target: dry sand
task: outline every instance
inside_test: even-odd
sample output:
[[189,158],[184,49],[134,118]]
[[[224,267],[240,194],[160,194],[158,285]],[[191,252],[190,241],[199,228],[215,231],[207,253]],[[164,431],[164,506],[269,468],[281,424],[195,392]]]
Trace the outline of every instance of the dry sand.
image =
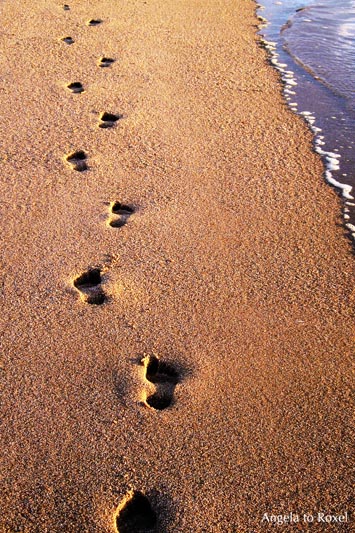
[[[1,453],[0,532],[109,533],[115,531],[115,511],[131,488],[145,493],[158,517],[157,533],[249,533],[269,530],[263,513],[351,513],[352,424],[350,399],[354,348],[354,260],[342,226],[340,202],[334,191],[324,183],[322,162],[312,150],[312,136],[306,125],[285,106],[277,73],[267,63],[266,53],[257,45],[255,5],[251,0],[86,0],[72,0],[67,11],[55,0],[2,0],[1,9],[0,109],[1,167]],[[64,158],[75,150],[85,151],[87,170],[76,172]],[[73,280],[91,268],[96,287],[76,290]],[[351,522],[342,525],[314,523],[312,531],[355,531]],[[99,128],[99,115],[104,112],[120,116],[111,128]],[[81,82],[84,92],[72,94],[66,84]],[[116,60],[104,69],[97,64],[101,55]],[[302,523],[278,529],[307,531],[309,525]],[[154,369],[153,353],[169,366]],[[163,410],[143,404],[150,394]],[[105,301],[101,306],[84,302],[86,297]],[[89,19],[102,19],[100,25],[88,26]],[[71,36],[73,45],[60,40]],[[108,225],[113,216],[118,227]]]

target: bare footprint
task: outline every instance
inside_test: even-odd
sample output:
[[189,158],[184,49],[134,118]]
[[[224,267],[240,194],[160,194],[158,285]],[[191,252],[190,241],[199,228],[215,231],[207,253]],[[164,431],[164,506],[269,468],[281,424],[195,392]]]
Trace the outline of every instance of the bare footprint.
[[76,93],[76,94],[84,92],[84,89],[82,83],[78,82],[74,82],[67,84],[66,88],[67,87],[72,93]]
[[117,201],[112,203],[111,204],[110,209],[111,215],[108,221],[108,225],[115,228],[119,228],[124,226],[127,222],[129,218],[135,211],[133,207],[128,205],[123,204]]
[[115,521],[116,531],[119,533],[147,533],[155,530],[157,519],[156,513],[152,508],[148,499],[142,492],[131,490],[125,497],[117,509],[115,515]]
[[71,37],[67,36],[69,37],[65,37],[61,38],[62,41],[69,45],[73,44],[74,42],[74,41]]
[[164,410],[172,404],[173,400],[175,387],[179,380],[179,374],[175,368],[171,365],[162,361],[157,356],[151,355],[153,356],[146,356],[141,362],[145,368],[145,376],[147,380],[155,385],[156,389],[154,393],[147,396],[146,401],[147,405],[156,410]]
[[122,115],[117,115],[105,112],[104,112],[100,114],[99,118],[99,122],[98,126],[101,128],[109,128],[113,126],[114,126],[115,122],[122,118]]
[[88,26],[96,26],[102,23],[103,21],[100,19],[90,19],[87,23]]
[[89,304],[93,304],[100,305],[104,303],[106,299],[106,296],[101,286],[102,279],[101,276],[101,270],[98,268],[91,268],[84,272],[74,279],[73,284],[75,288],[79,291],[81,299],[85,302]]
[[88,169],[87,163],[86,161],[87,157],[86,153],[82,150],[77,151],[73,152],[65,157],[66,160],[69,164],[73,170],[80,171],[84,171]]
[[103,56],[99,59],[98,66],[101,67],[108,67],[114,63],[115,61],[114,59]]

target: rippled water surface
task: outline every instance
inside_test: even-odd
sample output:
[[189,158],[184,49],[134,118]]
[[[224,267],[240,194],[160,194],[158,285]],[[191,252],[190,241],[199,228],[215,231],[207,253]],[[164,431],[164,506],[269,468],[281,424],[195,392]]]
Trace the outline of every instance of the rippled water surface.
[[333,91],[346,99],[350,107],[355,108],[355,1],[345,1],[338,2],[325,2],[319,5],[315,5],[302,9],[295,14],[282,30],[282,36],[288,51],[303,65],[307,68]]
[[355,0],[279,0],[261,0],[262,7],[257,13],[268,21],[262,28],[260,33],[270,45],[274,63],[281,70],[286,86],[285,96],[293,110],[305,116],[316,135],[316,149],[322,155],[327,166],[326,179],[335,185],[344,198],[344,216],[350,232],[355,236],[355,200],[350,197],[355,197]]

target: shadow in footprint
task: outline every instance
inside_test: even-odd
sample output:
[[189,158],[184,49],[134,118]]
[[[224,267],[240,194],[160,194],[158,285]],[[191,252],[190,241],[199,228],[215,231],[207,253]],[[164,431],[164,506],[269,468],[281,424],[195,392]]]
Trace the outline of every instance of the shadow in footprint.
[[73,82],[68,84],[67,83],[67,87],[71,92],[76,94],[84,92],[84,89],[82,83],[78,82]]
[[122,115],[117,115],[105,112],[104,112],[100,114],[99,118],[99,122],[98,126],[101,128],[109,128],[113,126],[114,126],[115,122],[122,118]]
[[87,23],[88,26],[96,26],[102,23],[103,21],[100,19],[90,19]]
[[130,491],[119,506],[115,514],[115,523],[118,533],[146,533],[154,531],[157,521],[157,516],[148,499],[141,491]]
[[98,268],[92,268],[83,273],[76,278],[75,278],[73,283],[75,288],[79,291],[81,299],[87,303],[90,304],[100,305],[104,303],[106,299],[106,296],[101,286],[102,279],[101,276],[101,270]]
[[66,156],[65,158],[71,167],[73,169],[77,171],[84,171],[88,169],[87,163],[86,161],[87,157],[86,153],[82,150],[80,150],[72,153]]
[[169,407],[173,401],[175,387],[179,380],[179,374],[175,368],[171,365],[162,361],[156,356],[153,355],[143,358],[142,363],[145,367],[145,378],[156,386],[156,392],[146,397],[146,404],[156,410],[163,410]]
[[134,208],[128,205],[125,205],[121,203],[116,201],[111,204],[110,210],[112,214],[108,222],[111,227],[118,228],[123,227],[127,222],[129,218],[134,212]]
[[108,67],[115,62],[115,60],[111,58],[105,57],[104,56],[100,58],[98,64],[99,67]]
[[67,36],[69,37],[63,37],[61,40],[67,44],[70,45],[74,43],[74,41],[71,37]]
[[63,7],[64,10],[66,11],[70,10],[70,6],[66,4],[64,4]]

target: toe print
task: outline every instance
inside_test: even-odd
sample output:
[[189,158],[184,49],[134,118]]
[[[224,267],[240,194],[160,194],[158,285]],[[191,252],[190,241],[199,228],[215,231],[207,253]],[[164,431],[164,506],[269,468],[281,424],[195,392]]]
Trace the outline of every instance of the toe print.
[[69,36],[65,37],[64,36],[61,40],[67,44],[70,45],[74,43],[74,40]]
[[103,304],[106,299],[106,296],[101,286],[102,279],[101,274],[101,270],[98,268],[92,268],[84,272],[74,279],[73,283],[75,288],[79,291],[81,299],[85,302],[89,304],[94,304],[99,305]]
[[104,112],[100,114],[98,127],[103,128],[109,128],[113,126],[114,126],[115,122],[116,122],[123,117],[121,115],[117,115],[105,112]]
[[157,521],[157,516],[148,499],[141,491],[130,491],[123,500],[117,509],[115,516],[115,524],[117,533],[146,533],[154,531]]
[[109,226],[116,228],[123,227],[127,222],[130,216],[134,213],[134,209],[132,206],[126,205],[117,201],[112,203],[110,209],[111,215],[108,221]]
[[68,89],[73,93],[80,93],[84,92],[84,89],[82,83],[78,82],[72,82],[67,85],[67,89]]
[[81,150],[72,153],[66,156],[66,160],[71,167],[73,169],[77,171],[84,171],[88,169],[87,162],[86,163],[87,156],[85,152]]
[[99,59],[98,66],[103,67],[108,67],[114,63],[115,61],[114,59],[106,57],[105,58],[104,56]]
[[164,410],[172,404],[173,400],[175,387],[179,380],[179,374],[175,368],[171,365],[162,361],[156,356],[152,355],[144,358],[142,362],[145,368],[145,378],[150,382],[154,384],[156,391],[146,397],[146,404],[156,410]]

